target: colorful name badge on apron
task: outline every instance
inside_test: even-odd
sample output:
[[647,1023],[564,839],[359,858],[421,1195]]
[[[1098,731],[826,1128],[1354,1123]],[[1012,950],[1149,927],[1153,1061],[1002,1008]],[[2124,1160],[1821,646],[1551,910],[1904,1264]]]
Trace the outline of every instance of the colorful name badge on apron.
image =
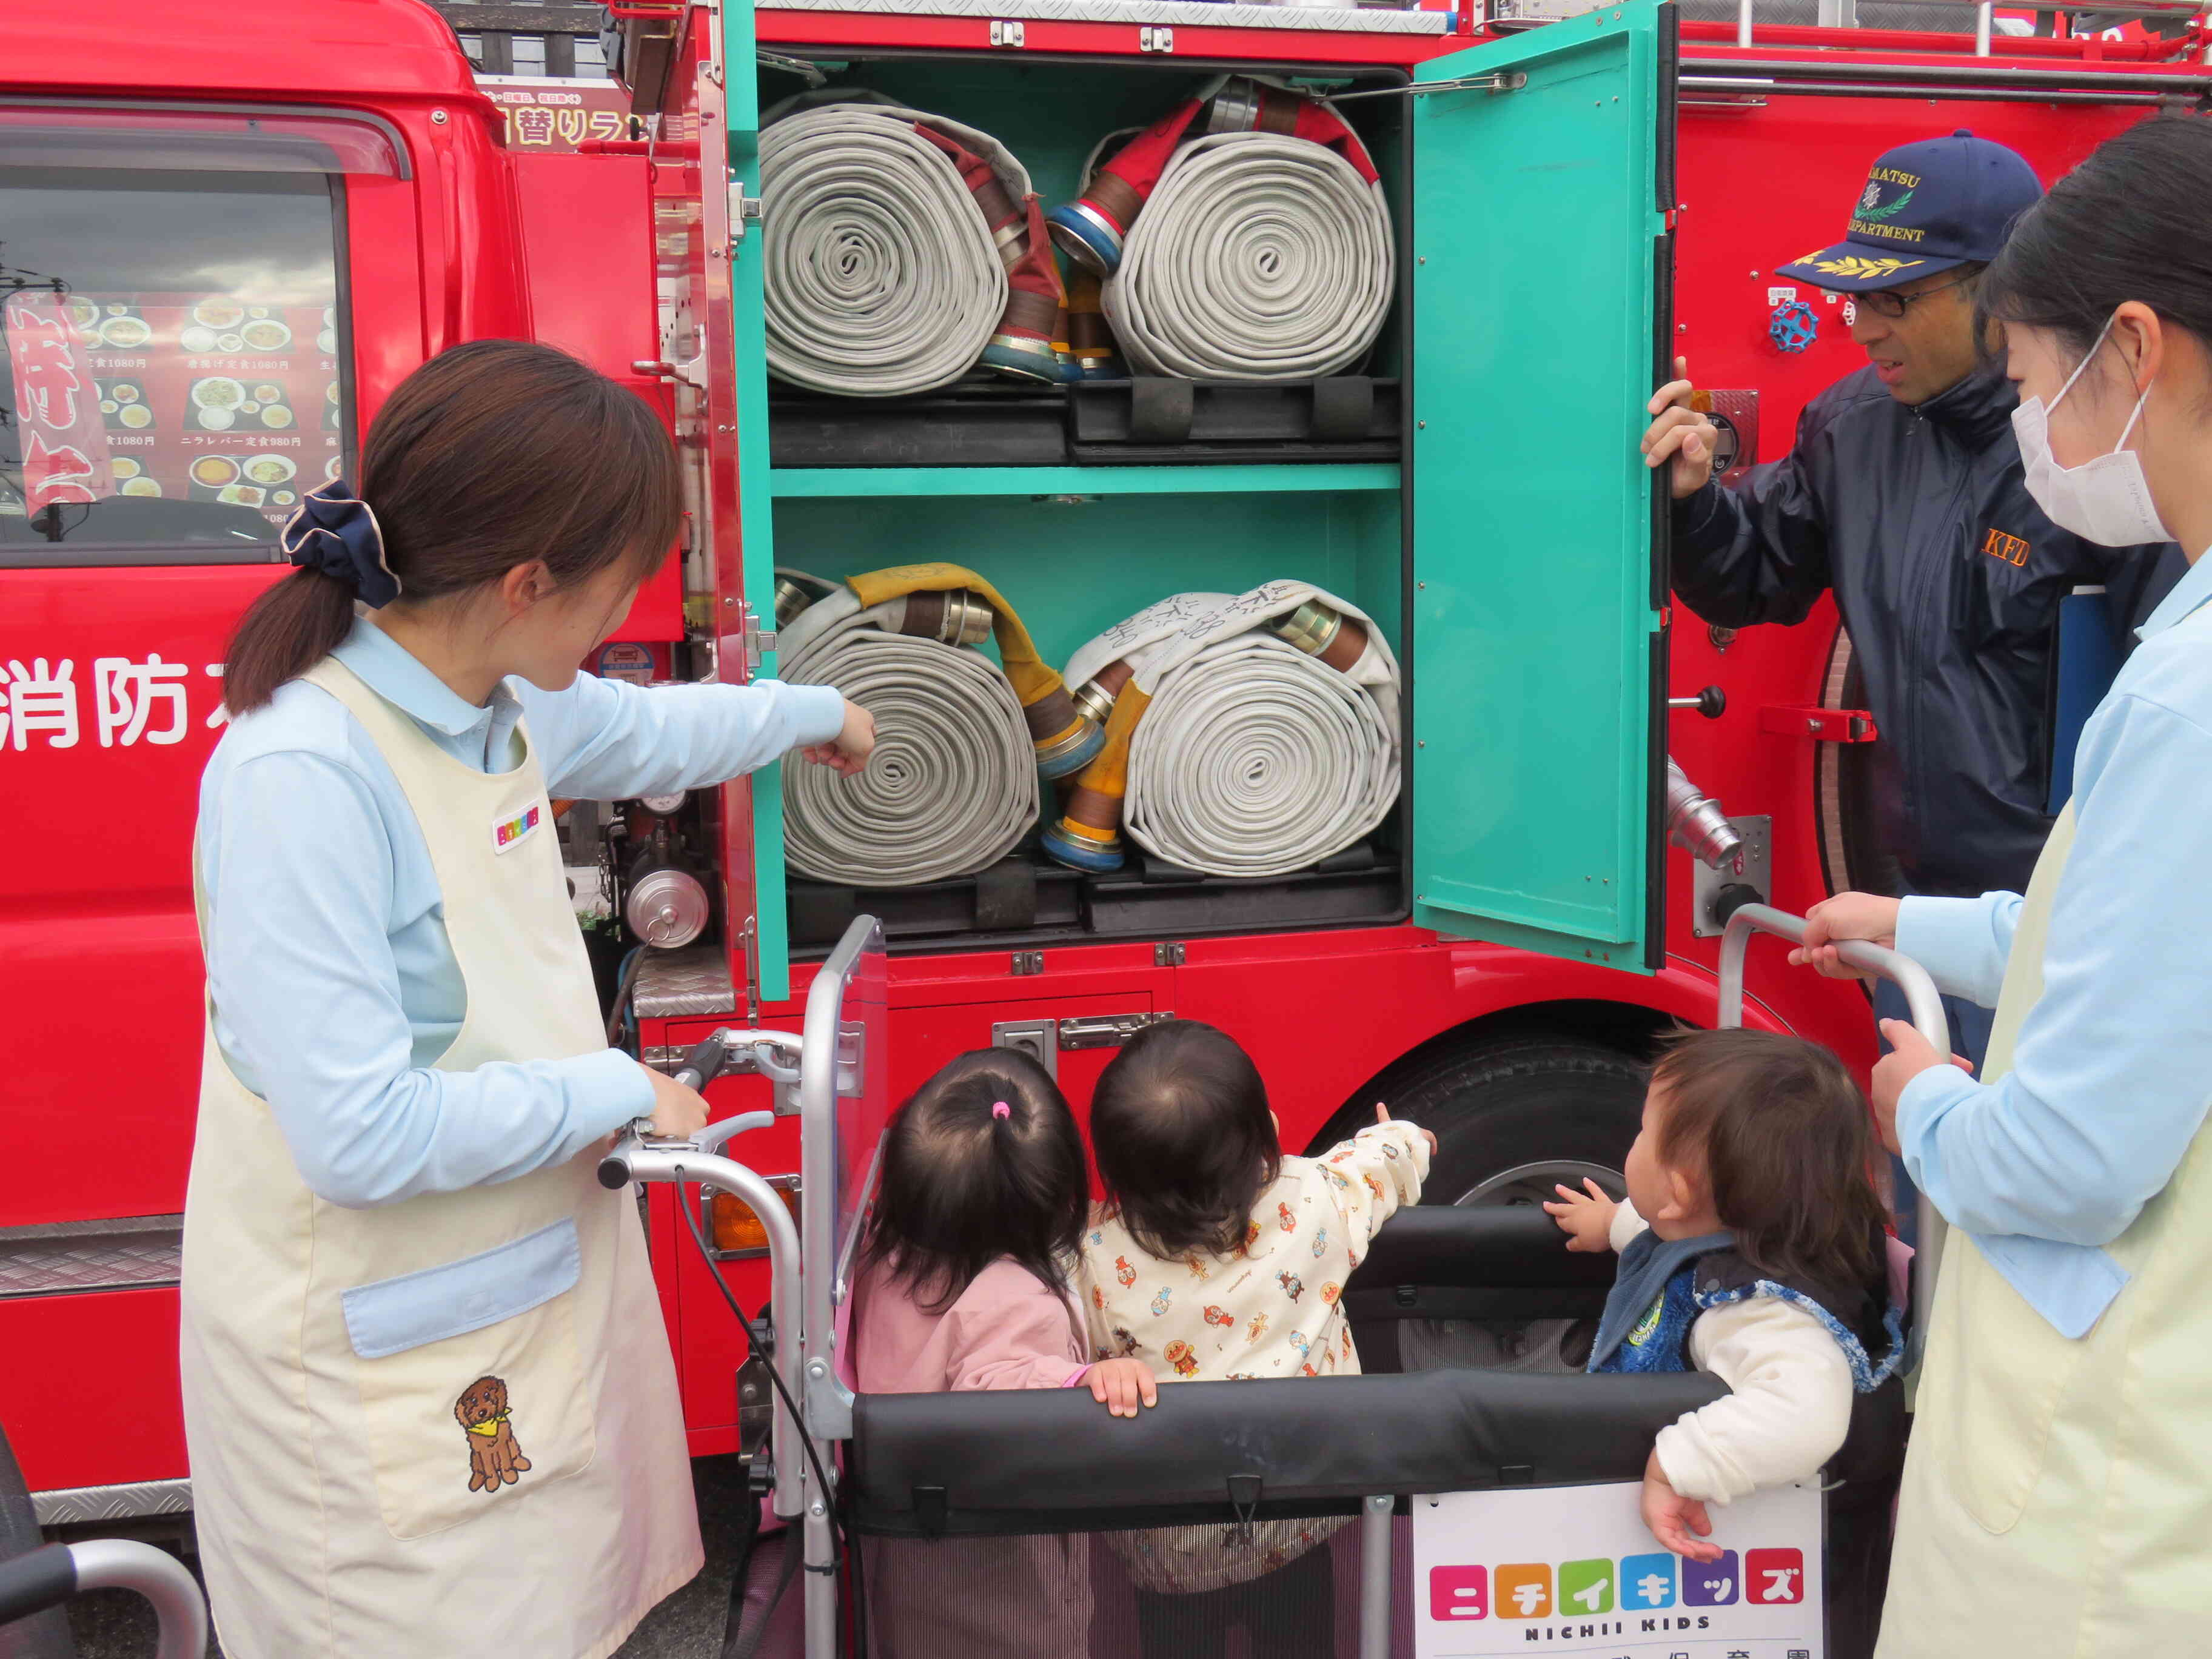
[[495,851],[500,854],[507,853],[538,830],[544,812],[544,803],[533,803],[520,813],[511,817],[504,817],[494,824],[493,837]]

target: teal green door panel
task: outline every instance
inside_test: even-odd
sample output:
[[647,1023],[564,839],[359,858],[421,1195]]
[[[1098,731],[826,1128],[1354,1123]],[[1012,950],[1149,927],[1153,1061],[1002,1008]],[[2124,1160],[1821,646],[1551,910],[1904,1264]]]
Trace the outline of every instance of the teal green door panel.
[[[763,628],[774,626],[774,555],[760,227],[757,222],[733,243],[731,265],[732,330],[736,368],[739,510],[743,591]],[[751,786],[757,960],[763,999],[775,1002],[789,995],[788,937],[781,762],[754,773]],[[758,131],[759,112],[753,6],[745,0],[732,0],[723,9],[729,178],[749,198],[759,195]],[[777,672],[774,653],[764,653],[757,675],[765,678]]]
[[1662,614],[1655,598],[1653,484],[1639,453],[1663,295],[1665,221],[1656,204],[1672,125],[1672,8],[1633,1],[1431,62],[1419,77],[1426,82],[1501,72],[1527,79],[1511,90],[1443,89],[1413,96],[1414,415],[1411,470],[1415,920],[1439,932],[1638,968],[1656,943],[1648,855],[1652,837],[1652,691]]

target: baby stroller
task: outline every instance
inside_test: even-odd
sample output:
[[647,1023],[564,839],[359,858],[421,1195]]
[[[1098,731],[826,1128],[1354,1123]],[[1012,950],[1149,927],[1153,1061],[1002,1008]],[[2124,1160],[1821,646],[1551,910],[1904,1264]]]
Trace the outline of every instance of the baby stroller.
[[0,1434],[0,1659],[74,1659],[76,1650],[60,1607],[81,1592],[102,1589],[134,1589],[152,1602],[159,1620],[158,1659],[202,1659],[207,1651],[208,1629],[204,1600],[191,1573],[173,1558],[149,1544],[125,1540],[100,1540],[73,1544],[39,1544],[40,1532],[15,1462],[3,1434]]
[[[1634,1492],[1658,1430],[1727,1391],[1711,1375],[1536,1375],[1465,1369],[1401,1370],[1398,1330],[1408,1319],[1528,1320],[1595,1318],[1613,1279],[1610,1257],[1570,1254],[1541,1210],[1417,1206],[1392,1218],[1345,1291],[1365,1376],[1176,1385],[1134,1420],[1111,1419],[1081,1389],[906,1395],[856,1395],[848,1358],[849,1279],[885,1121],[885,972],[880,927],[855,921],[811,986],[803,1032],[719,1031],[687,1060],[688,1082],[750,1069],[776,1083],[776,1110],[718,1121],[695,1142],[624,1139],[604,1163],[602,1180],[698,1182],[733,1194],[769,1232],[775,1329],[752,1333],[775,1399],[752,1478],[782,1536],[739,1565],[727,1656],[872,1655],[862,1539],[912,1541],[1058,1537],[1091,1564],[1087,1659],[1147,1653],[1111,1534],[1179,1525],[1247,1528],[1266,1520],[1308,1519],[1328,1538],[1328,1608],[1297,1635],[1301,1651],[1369,1659],[1556,1651],[1666,1659],[1855,1659],[1872,1652],[1906,1423],[1899,1380],[1858,1398],[1849,1439],[1820,1481],[1717,1510],[1714,1539],[1728,1553],[1711,1568],[1660,1553],[1638,1521]],[[728,1140],[782,1114],[801,1117],[802,1205],[796,1225],[761,1176],[722,1153]],[[1723,940],[1719,1023],[1741,1022],[1743,959],[1754,931],[1801,939],[1802,921],[1760,905],[1733,916]],[[991,1610],[993,1650],[1065,1654],[1065,1608],[1010,1604]],[[1930,1042],[1948,1042],[1939,997],[1924,971],[1890,951],[1850,945],[1845,959],[1898,981]],[[1940,1224],[1923,1205],[1912,1329],[1923,1329]],[[967,1607],[995,1593],[945,1552],[945,1604]],[[1261,1656],[1261,1632],[1223,1627],[1183,1650]],[[772,1605],[796,1582],[800,1610]]]

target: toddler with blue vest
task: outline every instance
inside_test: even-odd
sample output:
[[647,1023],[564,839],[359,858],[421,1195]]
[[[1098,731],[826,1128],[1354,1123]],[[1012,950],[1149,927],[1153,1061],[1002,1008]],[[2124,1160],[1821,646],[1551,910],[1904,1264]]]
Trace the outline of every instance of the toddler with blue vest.
[[1877,1152],[1866,1098],[1840,1061],[1826,1049],[1792,1036],[1736,1029],[1677,1033],[1652,1068],[1638,1136],[1626,1159],[1626,1200],[1616,1204],[1591,1182],[1544,1206],[1568,1234],[1569,1250],[1618,1250],[1620,1259],[1589,1363],[1591,1372],[1711,1370],[1732,1391],[1661,1431],[1645,1471],[1642,1516],[1662,1547],[1692,1559],[1717,1560],[1706,1507],[1813,1477],[1843,1446],[1856,1393],[1870,1392],[1893,1374],[1901,1358],[1900,1314],[1891,1297],[1885,1210],[1872,1175]]

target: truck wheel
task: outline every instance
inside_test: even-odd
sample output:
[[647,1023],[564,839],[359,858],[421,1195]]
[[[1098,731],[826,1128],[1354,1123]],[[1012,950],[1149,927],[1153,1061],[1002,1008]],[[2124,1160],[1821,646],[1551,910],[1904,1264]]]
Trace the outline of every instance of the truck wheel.
[[1551,1197],[1556,1182],[1577,1187],[1586,1176],[1619,1197],[1624,1158],[1638,1130],[1644,1087],[1643,1068],[1615,1048],[1571,1040],[1510,1038],[1436,1057],[1395,1079],[1385,1079],[1379,1096],[1393,1112],[1433,1131],[1439,1144],[1424,1194],[1424,1202],[1461,1205],[1535,1204]]
[[[1434,1057],[1381,1083],[1374,1093],[1399,1115],[1432,1130],[1439,1144],[1422,1197],[1425,1204],[1534,1205],[1552,1197],[1555,1183],[1577,1187],[1587,1176],[1615,1198],[1623,1194],[1622,1164],[1639,1125],[1645,1083],[1641,1068],[1620,1051],[1594,1042],[1523,1037],[1504,1039]],[[1402,1322],[1395,1331],[1395,1355],[1377,1364],[1412,1371],[1445,1368],[1559,1375],[1583,1369],[1595,1334],[1595,1322],[1548,1319],[1523,1322],[1417,1319]]]

